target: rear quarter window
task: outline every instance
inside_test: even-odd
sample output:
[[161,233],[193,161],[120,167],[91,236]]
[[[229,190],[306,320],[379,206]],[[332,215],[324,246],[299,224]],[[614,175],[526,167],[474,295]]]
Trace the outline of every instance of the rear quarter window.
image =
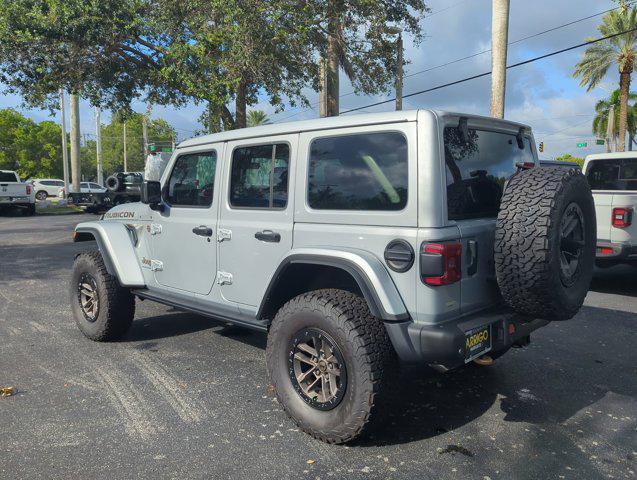
[[379,133],[359,134],[317,138],[311,143],[309,164],[308,187],[308,203],[311,208],[319,210],[361,210],[392,211],[404,209],[407,202],[408,164],[407,140],[402,133],[394,132],[377,132]]
[[466,139],[457,127],[445,127],[444,132],[444,140],[447,192],[448,219],[459,220],[477,218],[497,218],[505,183],[517,170],[516,163],[535,162],[530,138],[525,136],[522,149],[518,145],[516,134],[474,129],[469,129]]

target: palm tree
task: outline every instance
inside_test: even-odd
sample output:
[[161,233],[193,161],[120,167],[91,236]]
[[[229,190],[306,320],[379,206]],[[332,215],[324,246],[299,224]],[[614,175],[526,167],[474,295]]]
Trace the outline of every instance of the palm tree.
[[250,127],[269,124],[270,120],[266,113],[261,110],[250,110],[247,115],[247,126]]
[[631,78],[637,53],[637,7],[613,10],[605,15],[598,30],[603,37],[624,32],[628,33],[611,38],[593,45],[586,49],[580,62],[575,66],[574,77],[581,77],[580,87],[587,86],[587,92],[599,85],[613,63],[618,65],[620,76],[620,93],[619,140],[619,151],[625,151],[625,139],[627,127],[628,100]]
[[508,42],[509,10],[510,4],[510,0],[493,0],[492,6],[492,81],[491,102],[490,111],[492,116],[498,118],[504,118],[506,79],[507,46]]
[[[615,143],[619,137],[619,127],[620,107],[621,91],[618,89],[613,92],[608,100],[602,100],[598,101],[595,107],[596,115],[593,121],[592,128],[593,133],[599,138],[605,138],[607,133],[609,112],[611,110],[611,106],[614,107],[615,124],[615,131],[613,135]],[[627,129],[629,137],[629,149],[632,150],[632,144],[637,132],[637,111],[634,104],[629,106],[627,114]],[[637,93],[631,92],[628,95],[628,100],[633,101],[637,100]],[[610,152],[610,144],[607,144],[607,151]]]

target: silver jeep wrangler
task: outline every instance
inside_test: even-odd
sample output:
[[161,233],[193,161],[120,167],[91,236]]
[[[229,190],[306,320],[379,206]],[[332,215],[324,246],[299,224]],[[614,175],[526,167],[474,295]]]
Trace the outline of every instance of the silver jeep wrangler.
[[468,115],[425,110],[342,117],[236,130],[187,140],[177,147],[160,181],[144,181],[141,203],[118,205],[98,220],[77,225],[74,240],[95,240],[100,250],[76,256],[70,289],[72,309],[79,328],[90,340],[113,341],[124,335],[133,321],[136,296],[268,333],[266,364],[279,402],[303,430],[328,443],[342,443],[357,437],[369,422],[389,374],[399,361],[425,363],[442,372],[473,362],[490,363],[513,346],[528,344],[530,333],[552,321],[569,319],[580,309],[590,283],[595,255],[595,213],[591,191],[578,170],[539,166],[531,128],[521,124]]

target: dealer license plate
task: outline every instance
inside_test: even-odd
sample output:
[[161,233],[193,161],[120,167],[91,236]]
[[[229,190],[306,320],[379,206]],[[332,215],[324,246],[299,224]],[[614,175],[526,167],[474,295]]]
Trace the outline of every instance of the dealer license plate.
[[492,344],[491,325],[485,325],[465,332],[465,362],[468,362],[478,357],[491,350]]

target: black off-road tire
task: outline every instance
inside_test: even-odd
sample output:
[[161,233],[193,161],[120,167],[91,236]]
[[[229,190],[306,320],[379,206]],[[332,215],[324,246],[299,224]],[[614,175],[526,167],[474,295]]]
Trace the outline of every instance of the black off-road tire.
[[[494,256],[497,280],[504,300],[519,313],[548,320],[565,320],[573,317],[579,310],[589,289],[595,261],[596,237],[596,219],[593,199],[587,180],[579,170],[554,167],[542,167],[519,172],[511,178],[506,187],[502,200],[495,235]],[[567,231],[570,216],[583,219],[576,243],[563,237],[562,230]],[[570,249],[568,259],[578,258],[577,267],[569,270],[574,274],[565,276],[561,260],[565,249]]]
[[115,174],[108,177],[105,182],[105,186],[111,191],[116,192],[122,190],[123,186],[123,178],[122,178],[117,174]]
[[[117,278],[107,272],[100,251],[78,254],[74,263],[70,287],[70,299],[74,318],[79,329],[88,338],[95,341],[114,341],[122,338],[131,326],[135,312],[135,300],[129,289],[120,286]],[[98,300],[97,313],[94,320],[90,319],[82,309],[79,290],[80,279],[93,278]]]
[[[289,300],[277,313],[269,331],[266,355],[268,371],[278,400],[288,414],[303,431],[322,441],[335,444],[351,441],[362,433],[370,421],[386,375],[395,362],[395,353],[382,321],[372,316],[364,299],[347,291],[332,289],[324,289],[306,293]],[[320,410],[308,404],[294,387],[288,361],[291,352],[293,340],[298,332],[308,328],[321,330],[333,339],[342,355],[347,373],[347,385],[340,403],[329,410]]]
[[26,215],[28,216],[32,216],[36,214],[36,205],[34,204],[29,204],[24,210]]

